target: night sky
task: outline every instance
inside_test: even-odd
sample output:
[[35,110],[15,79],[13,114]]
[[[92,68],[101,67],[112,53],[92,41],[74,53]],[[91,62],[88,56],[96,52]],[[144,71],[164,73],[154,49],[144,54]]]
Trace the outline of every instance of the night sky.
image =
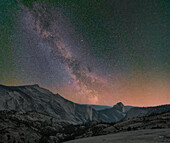
[[57,93],[70,100],[78,103],[89,104],[99,104],[112,105],[120,101],[127,105],[146,106],[150,106],[170,103],[169,52],[170,42],[169,37],[170,27],[169,29],[170,19],[170,0],[40,0],[18,0],[0,0],[0,84],[11,85],[18,85],[37,84],[52,91],[53,93]]

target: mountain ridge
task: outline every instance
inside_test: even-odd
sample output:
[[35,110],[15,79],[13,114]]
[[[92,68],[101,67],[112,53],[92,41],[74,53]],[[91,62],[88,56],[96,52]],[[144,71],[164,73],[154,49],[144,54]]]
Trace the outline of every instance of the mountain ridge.
[[111,116],[107,113],[106,115],[105,111],[97,111],[87,105],[83,105],[75,103],[66,99],[58,94],[54,94],[50,91],[41,87],[36,84],[33,85],[15,86],[7,86],[1,85],[0,88],[0,110],[14,110],[24,112],[30,111],[34,111],[47,114],[55,117],[61,120],[66,120],[71,121],[75,123],[79,123],[86,122],[94,120],[101,120],[107,122],[116,122],[120,120],[126,116],[123,112],[118,112],[117,109],[111,108],[108,112],[115,113]]
[[0,110],[14,110],[22,112],[34,111],[37,112],[52,116],[60,120],[63,120],[70,121],[77,124],[78,123],[86,122],[96,120],[100,120],[106,122],[117,122],[121,120],[125,120],[137,117],[145,116],[156,113],[161,113],[166,111],[170,111],[170,105],[166,105],[151,107],[132,107],[131,106],[129,110],[126,110],[126,106],[125,106],[120,102],[113,106],[113,107],[100,110],[96,110],[88,105],[82,105],[68,100],[57,93],[57,94],[52,93],[51,91],[41,87],[37,84],[30,85],[14,86],[8,86],[0,84]]
[[124,119],[125,120],[131,119],[136,117],[140,117],[147,116],[154,114],[162,113],[170,111],[170,104],[167,104],[163,105],[148,107],[139,107],[131,108],[127,113]]

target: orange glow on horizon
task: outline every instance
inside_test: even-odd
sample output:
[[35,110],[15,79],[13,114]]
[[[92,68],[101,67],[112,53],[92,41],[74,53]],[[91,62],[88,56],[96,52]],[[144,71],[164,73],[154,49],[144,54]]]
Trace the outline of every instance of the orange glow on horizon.
[[107,105],[112,106],[118,102],[122,102],[125,105],[140,106],[144,107],[145,106],[156,106],[166,104],[170,104],[170,94],[169,81],[165,79],[153,79],[143,80],[141,77],[140,79],[134,78],[135,79],[127,80],[123,80],[121,81],[120,86],[117,87],[115,82],[115,87],[111,87],[104,86],[102,89],[102,86],[99,90],[98,88],[100,95],[96,96],[86,95],[82,96],[76,95],[76,90],[72,90],[74,89],[74,85],[66,85],[62,86],[62,88],[59,92],[61,95],[70,100],[77,103],[86,104]]
[[[140,79],[138,75],[138,78],[129,79],[129,80],[122,79],[118,82],[119,81],[110,81],[109,84],[104,82],[102,83],[104,84],[101,88],[100,85],[96,85],[95,90],[98,90],[99,95],[88,95],[89,92],[86,92],[86,95],[78,95],[74,84],[71,83],[61,84],[59,86],[49,87],[41,86],[50,90],[54,93],[58,93],[65,98],[74,102],[82,104],[88,104],[105,105],[112,106],[118,102],[122,102],[124,105],[139,106],[143,107],[150,106],[156,106],[166,104],[170,104],[170,89],[169,87],[170,83],[168,79],[162,78],[148,79],[146,80],[141,77]],[[11,82],[10,80],[6,81],[5,85],[14,86],[25,85],[22,83],[16,83],[15,81]],[[113,86],[108,86],[111,84]]]

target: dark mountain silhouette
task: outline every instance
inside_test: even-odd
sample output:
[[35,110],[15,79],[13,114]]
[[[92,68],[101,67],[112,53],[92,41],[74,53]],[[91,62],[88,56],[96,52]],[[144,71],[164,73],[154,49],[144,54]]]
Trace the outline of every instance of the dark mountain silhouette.
[[124,109],[122,110],[120,109],[125,107],[123,104],[119,105],[119,104],[116,105],[112,108],[99,111],[97,111],[87,105],[83,105],[77,104],[68,100],[64,98],[58,94],[54,94],[48,90],[40,87],[38,85],[34,85],[18,86],[12,87],[8,86],[0,85],[0,110],[13,110],[22,112],[33,111],[45,114],[51,116],[52,116],[60,120],[70,121],[74,123],[80,123],[95,120],[99,120],[107,122],[116,122],[122,120],[125,116]]

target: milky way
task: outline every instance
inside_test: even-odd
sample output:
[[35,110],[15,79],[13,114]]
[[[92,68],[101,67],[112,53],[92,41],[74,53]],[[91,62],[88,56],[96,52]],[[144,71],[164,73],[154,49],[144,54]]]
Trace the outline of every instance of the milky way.
[[[74,86],[75,87],[71,86],[77,91],[74,92],[76,92],[74,96],[79,96],[77,97],[85,98],[88,102],[93,103],[93,104],[98,102],[99,91],[97,90],[97,86],[101,88],[102,88],[103,84],[107,84],[107,79],[101,77],[92,71],[90,67],[86,64],[81,61],[74,56],[74,53],[71,53],[68,49],[66,44],[65,43],[71,40],[71,41],[74,40],[71,36],[72,33],[75,32],[73,28],[71,32],[70,31],[65,31],[65,29],[67,30],[67,26],[62,27],[57,25],[55,21],[55,20],[60,21],[63,26],[66,23],[69,25],[69,21],[66,20],[64,16],[61,16],[62,15],[61,11],[57,11],[55,14],[55,16],[57,12],[59,13],[56,15],[60,15],[60,17],[57,17],[53,16],[54,19],[51,22],[50,20],[48,30],[47,32],[45,27],[44,29],[42,28],[46,26],[41,25],[42,23],[46,23],[46,21],[42,21],[44,22],[40,23],[39,19],[36,23],[37,30],[40,34],[41,36],[46,42],[49,46],[54,57],[60,60],[61,62],[65,67],[69,75],[73,81],[71,82]],[[65,36],[64,34],[62,34],[64,30],[66,34],[67,33],[69,34]],[[79,36],[77,40],[82,41]],[[71,49],[72,48],[74,48],[73,46],[78,46],[76,45],[72,45]],[[45,18],[41,17],[40,18],[44,20]],[[55,34],[57,33],[58,35]]]
[[7,1],[1,4],[1,16],[2,20],[0,24],[2,29],[1,36],[1,67],[0,83],[10,85],[32,84],[37,83],[41,86],[49,89],[55,93],[58,92],[63,96],[73,101],[86,104],[104,104],[111,105],[122,100],[125,104],[138,105],[156,105],[170,102],[169,90],[168,49],[169,42],[168,39],[168,1],[163,2],[158,0],[144,1],[121,1],[116,0],[110,1],[106,0],[102,1],[90,1],[90,0],[78,2],[65,1],[47,2],[41,3],[32,1],[28,2],[23,0],[22,2],[11,2]]

